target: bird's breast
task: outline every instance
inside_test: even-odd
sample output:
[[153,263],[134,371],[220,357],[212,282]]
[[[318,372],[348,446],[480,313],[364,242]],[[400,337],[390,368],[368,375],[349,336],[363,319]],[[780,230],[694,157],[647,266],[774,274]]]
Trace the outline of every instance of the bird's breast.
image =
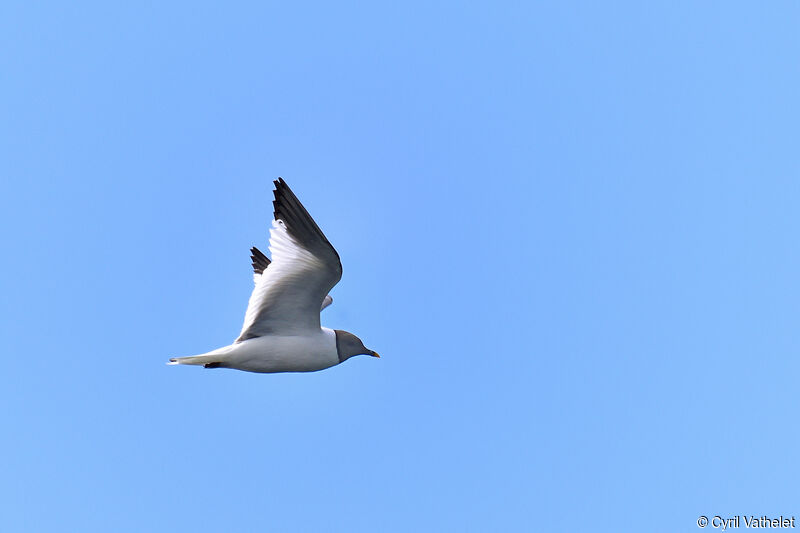
[[308,335],[294,335],[290,336],[270,335],[253,338],[238,344],[231,354],[226,366],[252,372],[305,372],[321,370],[339,363],[334,332],[326,328],[322,328],[319,332]]

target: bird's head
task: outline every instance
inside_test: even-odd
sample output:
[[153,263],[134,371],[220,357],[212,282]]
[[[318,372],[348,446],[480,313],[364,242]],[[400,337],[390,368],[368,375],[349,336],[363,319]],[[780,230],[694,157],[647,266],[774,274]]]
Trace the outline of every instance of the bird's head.
[[361,340],[353,334],[343,330],[335,330],[337,351],[340,363],[351,357],[357,355],[367,355],[378,358],[380,357],[377,353],[366,348]]

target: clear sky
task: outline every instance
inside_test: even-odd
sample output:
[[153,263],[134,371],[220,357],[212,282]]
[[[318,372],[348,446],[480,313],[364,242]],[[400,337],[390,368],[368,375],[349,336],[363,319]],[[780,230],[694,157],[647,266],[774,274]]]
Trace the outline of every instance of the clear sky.
[[[217,3],[2,2],[0,13],[0,225],[2,234],[0,508],[0,531],[126,532],[695,531],[699,515],[798,515],[800,256],[799,105],[800,9],[795,2]],[[248,247],[267,247],[272,180],[283,175],[339,251],[345,272],[322,324],[353,331],[383,358],[361,357],[320,373],[271,375],[164,365],[169,357],[200,353],[230,343],[239,332],[252,283]]]

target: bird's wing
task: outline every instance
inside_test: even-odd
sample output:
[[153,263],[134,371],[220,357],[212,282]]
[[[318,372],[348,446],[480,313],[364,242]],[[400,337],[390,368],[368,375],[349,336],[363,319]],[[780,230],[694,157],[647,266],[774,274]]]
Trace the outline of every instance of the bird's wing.
[[320,311],[331,288],[341,279],[342,269],[338,254],[283,179],[279,178],[275,183],[274,218],[270,232],[269,250],[272,257],[271,263],[260,251],[253,249],[254,277],[258,277],[248,305],[242,330],[236,342],[270,334],[292,335],[320,329]]
[[[260,279],[263,273],[267,268],[271,262],[267,256],[256,247],[251,247],[251,257],[254,274],[253,272],[254,284],[257,286]],[[319,310],[321,311],[333,303],[333,298],[328,294],[324,299]]]
[[253,276],[256,287],[262,275],[271,262],[264,253],[255,247],[251,247],[251,259],[254,272]]

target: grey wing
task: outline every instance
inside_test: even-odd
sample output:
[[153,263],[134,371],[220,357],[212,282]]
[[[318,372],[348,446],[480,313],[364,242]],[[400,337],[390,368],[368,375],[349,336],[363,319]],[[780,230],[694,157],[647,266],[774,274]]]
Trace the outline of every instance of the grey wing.
[[242,330],[236,342],[270,334],[299,334],[320,329],[319,313],[331,288],[341,279],[342,269],[338,254],[283,179],[279,178],[275,183],[274,218],[270,232],[269,248],[272,258],[271,263],[261,252],[253,254],[254,268],[264,266],[257,280],[248,305]]
[[[256,247],[251,247],[251,259],[254,272],[253,275],[256,287],[261,277],[271,262],[267,256]],[[333,298],[328,294],[324,299],[319,310],[321,311],[333,303]]]

